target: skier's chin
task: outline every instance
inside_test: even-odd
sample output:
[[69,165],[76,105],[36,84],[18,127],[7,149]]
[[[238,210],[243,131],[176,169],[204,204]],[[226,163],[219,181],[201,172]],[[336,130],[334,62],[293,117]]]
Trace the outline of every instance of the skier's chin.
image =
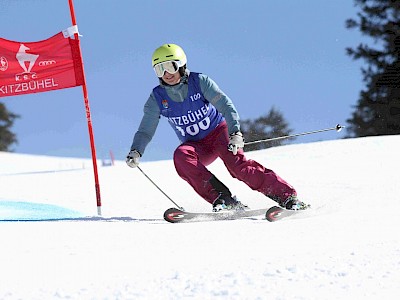
[[172,79],[167,80],[169,79],[164,79],[164,80],[167,84],[171,86],[175,85],[179,83],[179,80],[174,79],[176,78],[170,78]]

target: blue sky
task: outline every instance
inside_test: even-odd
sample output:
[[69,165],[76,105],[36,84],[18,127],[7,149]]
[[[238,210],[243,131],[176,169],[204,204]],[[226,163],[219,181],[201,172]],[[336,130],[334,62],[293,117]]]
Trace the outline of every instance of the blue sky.
[[[105,1],[74,0],[75,11],[81,37],[81,43],[98,159],[108,158],[110,149],[117,159],[124,159],[128,151],[134,134],[141,120],[143,104],[158,81],[151,67],[151,56],[155,48],[165,43],[178,43],[187,53],[189,69],[209,75],[234,102],[242,119],[253,119],[267,113],[272,106],[281,111],[295,133],[335,126],[349,118],[363,86],[360,69],[361,63],[353,61],[345,54],[345,48],[358,45],[362,38],[359,32],[345,29],[345,19],[356,17],[357,9],[351,0],[257,0],[239,1],[235,0],[169,1],[154,0],[140,1],[131,0]],[[18,153],[79,157],[91,157],[89,139],[81,86],[69,89],[0,99],[10,111],[20,115],[13,128],[19,142],[13,149]],[[71,25],[68,0],[1,0],[0,5],[0,37],[21,42],[28,42],[46,39]],[[155,136],[146,150],[143,160],[170,159],[179,141],[165,119],[161,120]],[[344,135],[333,132],[298,138],[295,143],[334,139]]]

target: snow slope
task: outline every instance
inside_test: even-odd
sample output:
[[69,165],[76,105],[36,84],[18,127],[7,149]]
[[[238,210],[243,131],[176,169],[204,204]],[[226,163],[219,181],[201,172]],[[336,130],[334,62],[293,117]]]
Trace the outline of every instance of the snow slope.
[[[104,219],[90,218],[96,214],[94,183],[90,160],[69,159],[0,153],[0,299],[355,299],[396,299],[400,294],[400,219],[398,215],[400,161],[398,155],[400,136],[387,136],[343,140],[286,146],[248,153],[247,157],[255,159],[275,171],[295,186],[301,199],[312,204],[314,216],[271,223],[261,219],[253,219],[185,224],[170,224],[161,219],[164,209],[174,206],[136,169],[131,169],[118,161],[115,167],[99,167]],[[187,210],[207,211],[211,208],[190,189],[175,173],[172,161],[142,162],[141,167],[167,194]],[[227,184],[240,199],[256,209],[274,203],[231,177],[218,161],[210,167],[218,177]]]

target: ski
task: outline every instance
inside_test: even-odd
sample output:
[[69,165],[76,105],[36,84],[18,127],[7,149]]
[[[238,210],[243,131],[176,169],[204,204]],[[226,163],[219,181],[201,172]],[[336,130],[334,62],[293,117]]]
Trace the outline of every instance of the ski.
[[273,222],[286,218],[293,216],[297,214],[302,213],[308,210],[308,208],[300,210],[288,210],[281,207],[276,206],[272,206],[274,207],[269,208],[266,213],[265,216],[268,221]]
[[168,208],[164,213],[164,219],[169,222],[173,223],[188,222],[216,221],[221,220],[232,220],[249,217],[258,216],[262,216],[267,212],[268,208],[252,210],[243,210],[237,211],[233,210],[229,211],[211,212],[188,212],[181,210],[177,208]]

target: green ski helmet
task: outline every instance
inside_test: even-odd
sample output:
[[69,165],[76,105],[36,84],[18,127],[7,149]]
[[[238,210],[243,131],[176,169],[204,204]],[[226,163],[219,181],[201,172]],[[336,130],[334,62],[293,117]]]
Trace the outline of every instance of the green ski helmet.
[[175,44],[164,44],[155,50],[152,56],[152,65],[153,67],[157,64],[168,61],[177,61],[179,67],[182,67],[186,65],[187,61],[186,55],[181,47]]

